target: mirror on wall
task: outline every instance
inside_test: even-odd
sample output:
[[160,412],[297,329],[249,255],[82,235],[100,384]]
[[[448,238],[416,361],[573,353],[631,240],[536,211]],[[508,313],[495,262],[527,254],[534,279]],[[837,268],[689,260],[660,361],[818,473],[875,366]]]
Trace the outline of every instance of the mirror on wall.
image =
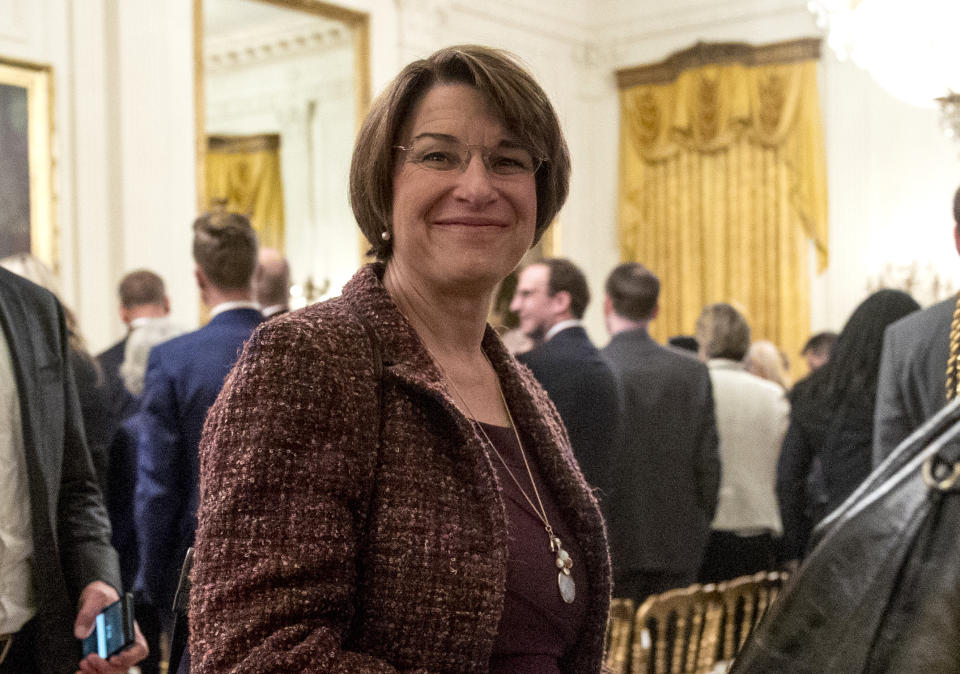
[[368,106],[369,78],[368,16],[316,0],[195,0],[197,21],[198,175],[201,210],[224,208],[250,216],[263,245],[277,248],[289,259],[293,278],[292,301],[294,308],[338,292],[360,263],[357,227],[348,200],[348,169],[358,121]]

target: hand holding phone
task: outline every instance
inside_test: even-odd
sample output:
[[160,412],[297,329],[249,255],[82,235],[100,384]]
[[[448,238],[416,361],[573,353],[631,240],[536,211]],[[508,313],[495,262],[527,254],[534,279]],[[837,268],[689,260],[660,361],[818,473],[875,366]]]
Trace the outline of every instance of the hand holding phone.
[[131,646],[135,641],[133,602],[133,595],[127,592],[122,598],[106,607],[96,616],[94,630],[88,637],[83,640],[83,657],[95,653],[105,659]]

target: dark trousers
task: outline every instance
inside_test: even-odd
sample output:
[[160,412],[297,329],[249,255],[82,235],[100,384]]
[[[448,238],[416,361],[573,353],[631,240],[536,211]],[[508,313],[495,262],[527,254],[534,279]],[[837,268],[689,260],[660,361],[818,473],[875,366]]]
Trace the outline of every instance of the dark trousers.
[[774,569],[776,564],[777,548],[775,539],[768,533],[752,536],[741,536],[731,531],[714,530],[711,533],[698,578],[700,583],[715,583],[763,571]]
[[650,596],[662,593],[671,589],[685,587],[696,581],[696,574],[692,572],[671,572],[670,571],[640,570],[631,570],[618,575],[615,581],[613,595],[617,598],[629,598],[633,600],[637,608]]
[[163,622],[158,610],[153,606],[135,598],[134,615],[148,645],[149,653],[147,657],[137,665],[143,674],[159,674],[161,657],[160,638],[163,626]]
[[[33,634],[36,627],[36,620],[31,620],[16,634],[6,657],[0,667],[0,674],[41,674],[36,668],[34,653],[34,639]],[[77,665],[79,665],[80,651],[78,647],[77,654],[78,658]]]

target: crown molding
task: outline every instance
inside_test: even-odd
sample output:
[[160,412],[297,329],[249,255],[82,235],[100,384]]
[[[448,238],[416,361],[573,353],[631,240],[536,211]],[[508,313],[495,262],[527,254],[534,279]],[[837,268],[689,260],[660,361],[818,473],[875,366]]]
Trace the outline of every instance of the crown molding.
[[351,30],[347,25],[334,22],[320,21],[309,18],[303,21],[285,24],[247,27],[206,38],[204,45],[204,66],[210,72],[268,62],[308,54],[314,54],[351,47],[353,38]]

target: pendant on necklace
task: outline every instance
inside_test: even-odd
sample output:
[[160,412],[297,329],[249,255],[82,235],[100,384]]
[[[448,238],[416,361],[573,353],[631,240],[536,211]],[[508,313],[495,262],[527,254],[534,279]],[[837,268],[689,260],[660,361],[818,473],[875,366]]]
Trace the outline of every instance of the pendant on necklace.
[[550,550],[556,554],[556,565],[559,570],[558,575],[558,585],[561,596],[564,601],[569,604],[574,602],[576,594],[575,584],[570,571],[573,565],[573,561],[567,552],[562,548],[560,539],[552,534],[550,536]]

